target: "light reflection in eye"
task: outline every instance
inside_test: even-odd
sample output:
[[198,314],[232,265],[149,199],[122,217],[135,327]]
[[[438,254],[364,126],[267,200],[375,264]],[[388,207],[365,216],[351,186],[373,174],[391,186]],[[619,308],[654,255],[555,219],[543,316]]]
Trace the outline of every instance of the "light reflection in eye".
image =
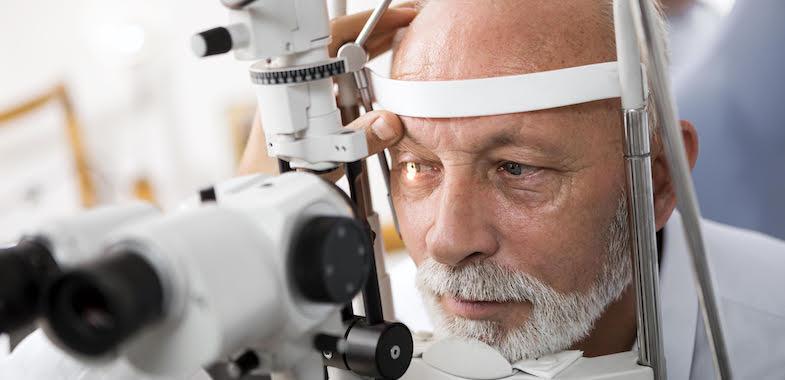
[[418,164],[414,162],[406,162],[405,167],[405,174],[407,181],[411,181],[415,180],[420,168],[419,169],[419,164]]

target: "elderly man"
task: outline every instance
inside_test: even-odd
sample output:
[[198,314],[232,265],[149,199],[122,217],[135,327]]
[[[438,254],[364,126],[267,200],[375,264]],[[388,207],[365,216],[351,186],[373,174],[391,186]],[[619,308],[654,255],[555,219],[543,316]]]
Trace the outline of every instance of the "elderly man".
[[[377,150],[392,143],[393,171],[392,189],[403,241],[418,268],[416,280],[438,333],[479,339],[493,346],[511,361],[570,348],[582,349],[588,357],[630,350],[636,339],[635,298],[631,285],[620,103],[615,99],[534,112],[480,117],[439,119],[401,117],[402,124],[389,113],[374,112],[348,126],[367,129],[370,145]],[[433,0],[426,3],[397,48],[391,72],[396,79],[419,81],[479,78],[545,71],[616,60],[611,1],[459,0]],[[703,224],[720,294],[733,370],[737,378],[781,378],[785,354],[785,301],[776,295],[781,274],[785,272],[785,242],[707,222]],[[660,233],[662,315],[668,375],[672,379],[706,379],[714,376],[679,216],[675,211],[676,200],[661,142],[655,138],[652,149],[652,169],[656,228]],[[698,154],[697,132],[689,122],[681,124],[690,165],[694,165]],[[260,144],[252,139],[246,158],[248,163],[260,159]]]
[[[393,191],[404,241],[418,267],[417,281],[438,327],[448,333],[485,340],[513,360],[573,347],[592,357],[631,349],[635,339],[634,296],[630,286],[625,205],[625,188],[619,103],[616,99],[529,113],[461,119],[403,119],[407,135],[392,149],[396,174]],[[424,8],[401,43],[393,67],[393,76],[408,80],[441,80],[475,78],[535,72],[616,60],[608,1],[543,2],[539,1],[432,1]],[[780,378],[785,355],[785,304],[775,296],[778,273],[785,271],[785,245],[759,236],[714,225],[705,226],[724,308],[732,364],[737,378]],[[652,150],[656,228],[663,232],[661,282],[666,354],[670,378],[712,378],[713,370],[697,308],[682,240],[678,216],[673,213],[676,202],[661,144],[655,140]],[[688,122],[681,123],[689,160],[694,165],[698,153],[696,132]],[[766,247],[751,251],[745,244]]]
[[[631,350],[636,342],[635,296],[631,282],[620,104],[618,98],[541,111],[493,116],[441,119],[401,117],[382,111],[369,113],[348,126],[365,129],[371,152],[391,147],[393,159],[392,190],[404,242],[418,268],[416,281],[439,334],[473,338],[487,342],[511,361],[571,348],[583,350],[588,357]],[[415,81],[478,78],[543,71],[616,60],[610,1],[478,0],[432,0],[423,7],[398,46],[393,65],[393,77]],[[785,360],[785,301],[776,295],[785,269],[785,243],[747,232],[707,223],[703,226],[723,305],[733,368],[738,379],[782,379]],[[656,227],[660,232],[662,312],[668,375],[671,379],[707,379],[713,377],[710,353],[704,335],[679,216],[674,211],[676,200],[661,144],[656,138],[651,149]],[[264,159],[262,132],[254,129],[241,171],[254,171]],[[694,164],[698,151],[697,134],[690,123],[681,123],[690,164]],[[415,16],[413,11],[393,11],[382,24],[388,29],[407,24]],[[337,23],[337,43],[356,32],[356,18]],[[376,43],[389,44],[391,33],[383,33]]]
[[[393,193],[404,242],[418,267],[417,282],[438,328],[444,333],[481,339],[495,347],[511,361],[575,347],[592,356],[629,350],[635,342],[635,301],[630,282],[620,104],[616,99],[536,112],[460,119],[432,119],[402,118],[407,135],[391,149],[395,171]],[[477,78],[536,72],[616,60],[610,1],[433,1],[423,9],[397,49],[392,76],[407,80],[443,80]],[[709,224],[705,227],[724,307],[733,367],[738,378],[779,378],[785,357],[785,304],[774,296],[777,275],[785,270],[785,245],[758,236]],[[662,235],[662,303],[668,373],[672,379],[713,377],[713,372],[691,280],[678,215],[673,213],[676,201],[661,143],[654,141],[652,161],[656,226]],[[681,124],[690,163],[694,165],[698,152],[696,130],[687,122]],[[743,246],[755,243],[767,247],[753,253]],[[750,356],[765,346],[766,353]]]

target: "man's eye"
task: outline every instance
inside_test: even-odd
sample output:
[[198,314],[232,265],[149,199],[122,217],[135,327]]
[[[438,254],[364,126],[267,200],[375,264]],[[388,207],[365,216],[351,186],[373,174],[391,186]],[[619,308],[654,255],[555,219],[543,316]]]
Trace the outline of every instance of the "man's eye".
[[503,171],[508,173],[514,176],[519,176],[523,174],[524,170],[530,169],[528,167],[519,163],[513,162],[508,162],[503,163],[498,169],[499,172]]
[[417,179],[421,175],[433,170],[433,167],[429,165],[410,161],[403,163],[403,172],[405,179],[409,181],[413,181]]

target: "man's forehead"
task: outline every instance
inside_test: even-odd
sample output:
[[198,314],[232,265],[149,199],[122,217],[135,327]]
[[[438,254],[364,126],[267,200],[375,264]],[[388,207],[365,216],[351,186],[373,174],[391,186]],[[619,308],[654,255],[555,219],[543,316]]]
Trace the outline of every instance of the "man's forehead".
[[396,50],[392,74],[395,79],[420,80],[437,80],[464,79],[527,73],[615,60],[612,24],[609,1],[583,0],[560,1],[540,0],[430,0],[412,24]]
[[[620,128],[612,128],[620,123],[608,115],[618,115],[619,99],[611,99],[566,107],[532,112],[476,117],[443,119],[431,118],[401,117],[407,133],[404,141],[405,149],[415,145],[432,151],[455,148],[479,152],[497,147],[508,146],[525,147],[556,155],[565,153],[575,146],[590,141],[613,139],[620,136]],[[609,130],[619,132],[608,134]]]
[[[616,60],[610,1],[584,0],[559,1],[543,0],[430,0],[408,29],[395,52],[392,71],[393,78],[407,80],[442,80],[467,79],[522,74],[611,61]],[[410,136],[409,142],[417,141],[430,150],[439,145],[502,143],[516,136],[514,143],[541,147],[556,151],[599,131],[590,129],[606,124],[618,125],[618,98],[566,107],[516,114],[450,119],[402,118]],[[607,134],[608,128],[598,128]]]
[[458,148],[464,150],[483,151],[498,147],[511,145],[518,146],[530,146],[553,151],[558,150],[559,146],[552,141],[544,130],[527,123],[530,119],[521,114],[500,115],[465,118],[437,119],[402,117],[406,132],[403,143],[408,148],[415,146],[429,150],[450,149]]

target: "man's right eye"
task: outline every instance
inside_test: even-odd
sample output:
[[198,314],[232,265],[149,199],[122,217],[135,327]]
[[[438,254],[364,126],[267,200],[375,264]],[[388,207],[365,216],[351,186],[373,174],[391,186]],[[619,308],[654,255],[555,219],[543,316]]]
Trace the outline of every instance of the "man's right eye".
[[430,165],[411,161],[407,161],[402,163],[402,174],[405,181],[410,182],[414,182],[421,178],[430,174],[435,171],[435,167]]

